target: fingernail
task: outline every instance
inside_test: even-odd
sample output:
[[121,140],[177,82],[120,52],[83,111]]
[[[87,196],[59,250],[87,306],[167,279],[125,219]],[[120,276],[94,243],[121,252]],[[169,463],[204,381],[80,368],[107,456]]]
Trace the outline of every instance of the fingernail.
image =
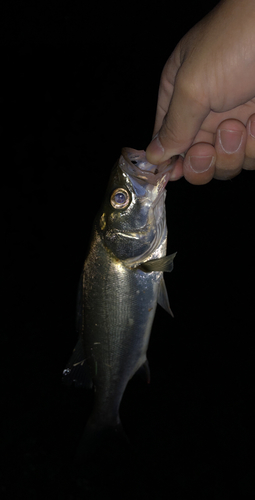
[[250,134],[254,139],[255,137],[255,121],[251,121],[249,124],[249,130]]
[[189,156],[189,165],[192,170],[196,173],[202,173],[208,171],[212,164],[213,164],[214,158],[213,156]]
[[235,131],[223,129],[219,131],[219,141],[221,146],[225,153],[230,154],[237,152],[241,145],[243,137],[243,132],[239,131]]
[[150,157],[150,162],[152,163],[156,161],[158,162],[163,156],[164,154],[164,149],[160,141],[157,133],[153,138],[146,151],[146,157],[148,152]]

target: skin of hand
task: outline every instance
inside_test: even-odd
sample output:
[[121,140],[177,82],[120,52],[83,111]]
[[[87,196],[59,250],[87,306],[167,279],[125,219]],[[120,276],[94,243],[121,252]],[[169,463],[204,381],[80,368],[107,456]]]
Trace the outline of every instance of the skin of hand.
[[153,138],[146,151],[147,158],[151,163],[159,165],[174,155],[186,153],[185,159],[180,155],[174,164],[170,180],[176,180],[183,176],[192,184],[207,184],[213,177],[217,179],[230,179],[239,174],[242,169],[255,169],[255,0],[223,0],[182,38],[165,64],[161,77]]

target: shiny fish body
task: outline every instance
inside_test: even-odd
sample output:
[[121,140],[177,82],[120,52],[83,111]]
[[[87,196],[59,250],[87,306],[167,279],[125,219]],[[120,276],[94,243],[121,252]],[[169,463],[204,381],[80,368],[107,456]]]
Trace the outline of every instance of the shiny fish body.
[[103,204],[95,219],[89,251],[83,267],[79,293],[77,321],[79,333],[79,340],[63,375],[67,381],[75,380],[79,384],[82,371],[86,369],[92,379],[94,390],[94,406],[86,427],[91,431],[109,428],[120,429],[119,408],[122,397],[128,382],[139,368],[143,367],[148,379],[149,375],[146,355],[152,325],[158,302],[171,314],[163,278],[163,270],[172,271],[174,255],[166,257],[167,232],[165,210],[166,186],[170,164],[164,164],[160,170],[147,162],[144,152],[125,148],[112,172]]
[[116,425],[120,423],[118,411],[121,399],[128,381],[140,367],[145,363],[150,333],[157,305],[158,290],[162,272],[145,273],[139,269],[129,269],[123,263],[111,258],[110,254],[106,252],[100,243],[100,239],[96,236],[92,244],[93,252],[88,257],[84,266],[83,278],[84,302],[84,350],[86,362],[89,366],[95,390],[94,407],[90,420],[97,425]]

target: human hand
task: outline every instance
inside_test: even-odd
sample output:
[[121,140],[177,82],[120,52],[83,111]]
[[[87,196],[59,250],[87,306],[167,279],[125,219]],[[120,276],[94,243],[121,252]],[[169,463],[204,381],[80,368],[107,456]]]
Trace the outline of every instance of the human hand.
[[253,0],[225,0],[220,3],[182,38],[166,63],[161,76],[156,117],[153,135],[157,134],[146,150],[147,159],[152,163],[159,164],[174,155],[186,152],[184,160],[180,155],[175,164],[169,180],[176,180],[183,176],[192,184],[205,184],[214,177],[218,179],[229,179],[237,175],[243,169],[255,169],[255,5]]

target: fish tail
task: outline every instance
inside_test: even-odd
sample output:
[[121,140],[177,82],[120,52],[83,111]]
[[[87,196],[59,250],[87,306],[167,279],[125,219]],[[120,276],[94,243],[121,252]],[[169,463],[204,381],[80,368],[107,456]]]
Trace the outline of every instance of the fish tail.
[[[110,487],[113,488],[112,479],[113,470],[120,470],[120,463],[126,476],[126,471],[130,465],[133,448],[128,439],[120,421],[116,424],[107,426],[97,423],[89,421],[87,424],[76,451],[72,466],[72,479],[80,488],[84,487],[84,490],[87,494],[88,485],[94,488],[98,481],[106,485],[110,482]],[[121,491],[118,497],[121,498]]]
[[99,421],[93,421],[90,417],[87,423],[83,434],[78,446],[77,451],[77,459],[80,461],[83,457],[87,457],[92,454],[93,455],[97,453],[101,449],[112,451],[112,450],[122,446],[129,446],[129,441],[121,423],[119,417],[116,422],[107,425]]

